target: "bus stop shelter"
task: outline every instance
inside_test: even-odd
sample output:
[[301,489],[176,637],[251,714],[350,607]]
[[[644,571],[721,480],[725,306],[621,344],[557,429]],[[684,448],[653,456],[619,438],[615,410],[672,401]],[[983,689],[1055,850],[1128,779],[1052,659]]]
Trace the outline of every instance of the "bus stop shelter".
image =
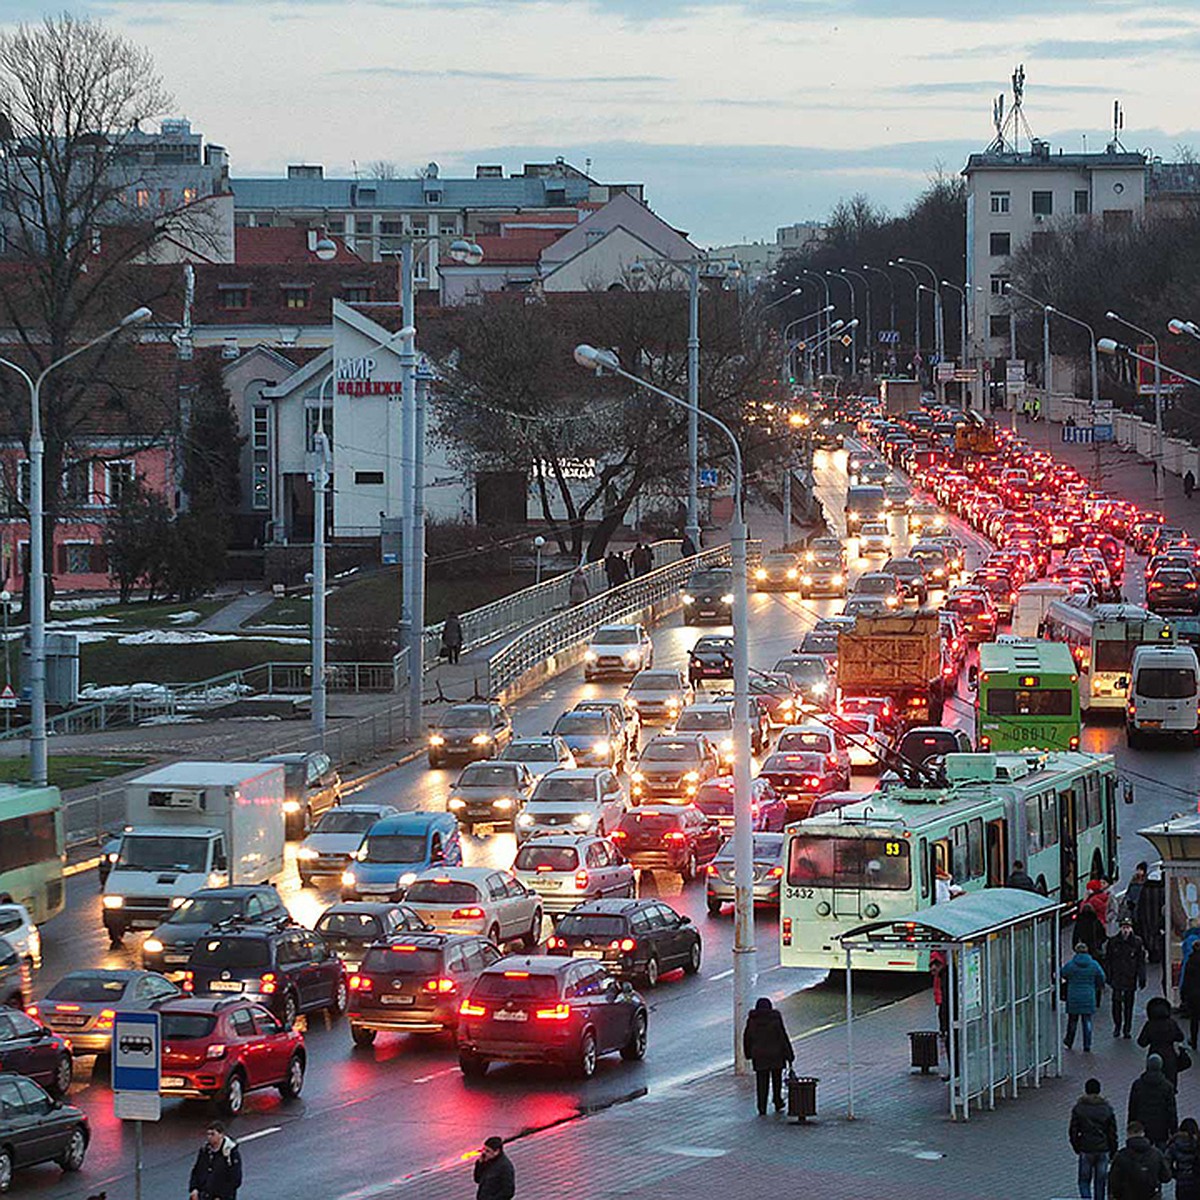
[[1176,816],[1165,822],[1139,830],[1139,835],[1151,842],[1161,859],[1162,885],[1162,911],[1159,921],[1151,907],[1138,915],[1145,925],[1160,924],[1163,938],[1163,992],[1174,1006],[1179,1004],[1179,987],[1182,964],[1187,953],[1200,938],[1200,815]]
[[848,1065],[848,1118],[854,1119],[853,964],[855,949],[898,947],[928,954],[940,950],[946,957],[944,992],[948,1012],[949,1112],[952,1119],[969,1119],[971,1106],[994,1108],[997,1096],[1016,1097],[1020,1085],[1039,1087],[1042,1077],[1062,1074],[1062,1043],[1057,998],[1060,964],[1060,904],[1036,893],[1010,888],[989,888],[898,917],[874,921],[847,931],[840,939],[846,955],[845,988]]

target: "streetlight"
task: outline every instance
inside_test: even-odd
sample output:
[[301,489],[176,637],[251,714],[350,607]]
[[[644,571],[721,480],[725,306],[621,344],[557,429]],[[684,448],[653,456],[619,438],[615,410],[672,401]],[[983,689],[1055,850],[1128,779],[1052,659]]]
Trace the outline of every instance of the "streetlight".
[[780,298],[766,304],[759,310],[761,314],[785,302],[790,299],[800,296],[803,290],[802,286],[793,289]]
[[[733,956],[734,976],[734,1001],[733,1024],[736,1070],[742,1074],[747,1069],[740,1036],[749,1012],[756,975],[752,874],[753,870],[750,798],[749,635],[742,457],[738,441],[726,424],[711,414],[695,410],[728,438],[734,457],[734,512],[729,534],[733,572],[734,774],[734,834],[735,932]],[[574,357],[580,365],[601,375],[605,370],[645,389],[679,407],[689,407],[683,400],[623,369],[615,353],[583,344],[575,348]]]
[[801,342],[790,342],[790,331],[795,327],[815,318],[819,319],[835,309],[832,304],[823,308],[791,321],[783,328],[782,339],[785,344],[783,367],[784,372],[788,377],[790,382],[794,373],[792,366],[792,356],[794,351]]
[[[814,278],[822,286],[825,303],[825,310],[830,312],[833,308],[828,281],[818,272],[807,269],[800,269],[800,275]],[[826,360],[826,371],[831,372],[831,362],[827,347]],[[825,325],[828,330],[828,318]]]
[[[847,285],[850,297],[851,318],[856,318],[857,314],[856,299],[852,281],[841,272],[826,271],[825,275],[830,278],[836,278]],[[852,375],[857,373],[857,332],[855,328],[852,333],[852,345],[851,349],[853,366]]]
[[1200,339],[1200,328],[1193,322],[1175,318],[1168,321],[1167,325],[1168,331],[1177,336],[1185,333],[1197,339]]
[[935,334],[935,347],[939,360],[944,359],[945,355],[944,323],[940,292],[937,288],[939,277],[932,267],[922,261],[900,256],[896,259],[896,263],[919,267],[928,272],[933,283]]
[[[863,263],[862,268],[863,272],[874,272],[884,279],[888,286],[889,298],[889,332],[896,332],[898,337],[894,279],[885,269]],[[892,371],[896,368],[894,343],[889,343],[889,360]]]
[[889,268],[903,270],[912,280],[915,288],[914,297],[915,316],[914,327],[914,362],[917,379],[921,380],[921,368],[923,364],[921,353],[921,301],[920,292],[922,285],[921,281],[913,270],[895,260],[889,260],[888,264]]
[[870,281],[866,276],[847,268],[840,268],[838,273],[859,281],[864,286],[865,302],[865,338],[868,350],[868,373],[873,376],[874,363],[872,311]]
[[542,550],[545,544],[545,538],[539,535],[533,539],[533,544],[535,548],[536,556],[535,584],[540,584],[542,580]]
[[[1131,347],[1110,338],[1100,338],[1097,343],[1098,351],[1110,356],[1123,353],[1138,361],[1153,365],[1156,360],[1140,354]],[[1200,388],[1200,379],[1191,376],[1173,367],[1168,367],[1171,373],[1188,382]]]
[[[8,636],[8,625],[10,610],[11,594],[8,589],[0,590],[0,604],[3,608],[4,661],[5,665],[5,689],[11,689],[10,657],[10,650]],[[11,708],[5,707],[5,728],[7,733],[10,727]]]
[[1123,325],[1149,339],[1154,348],[1154,389],[1156,450],[1155,455],[1155,496],[1156,504],[1161,512],[1164,500],[1163,459],[1163,439],[1161,369],[1161,352],[1158,338],[1149,331],[1122,317],[1113,310],[1105,313],[1107,319]]
[[140,326],[151,319],[151,310],[143,306],[129,313],[115,326],[52,362],[35,378],[19,365],[1,357],[0,364],[8,367],[22,377],[30,391],[31,420],[29,446],[30,516],[30,561],[29,565],[31,734],[30,739],[31,774],[34,784],[45,785],[48,780],[45,679],[45,544],[43,483],[44,441],[41,428],[40,395],[42,384],[52,371],[129,328]]

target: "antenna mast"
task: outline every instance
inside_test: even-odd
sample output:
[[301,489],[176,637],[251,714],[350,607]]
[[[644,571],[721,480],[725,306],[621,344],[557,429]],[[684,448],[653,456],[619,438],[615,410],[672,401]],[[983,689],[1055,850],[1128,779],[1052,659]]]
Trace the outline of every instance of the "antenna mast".
[[1125,148],[1120,140],[1120,134],[1124,127],[1124,114],[1123,107],[1119,99],[1115,99],[1113,105],[1113,136],[1108,148],[1110,152],[1124,152]]
[[1024,66],[1020,63],[1011,76],[1012,94],[1012,106],[1006,118],[1004,111],[1006,98],[1002,92],[993,102],[993,122],[997,134],[988,149],[992,153],[1019,153],[1020,136],[1023,132],[1030,144],[1034,139],[1023,112],[1023,100],[1025,84]]

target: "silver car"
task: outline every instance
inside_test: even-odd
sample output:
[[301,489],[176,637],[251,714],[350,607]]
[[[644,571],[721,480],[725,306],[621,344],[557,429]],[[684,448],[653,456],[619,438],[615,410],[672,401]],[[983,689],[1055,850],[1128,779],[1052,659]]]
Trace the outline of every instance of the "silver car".
[[535,784],[549,772],[558,768],[573,769],[578,765],[572,752],[563,739],[554,735],[515,738],[498,757],[497,761],[520,763],[527,769]]
[[[753,836],[753,876],[752,894],[755,904],[779,905],[781,883],[784,872],[785,837],[784,833],[756,832]],[[733,838],[725,842],[708,868],[706,878],[706,900],[708,913],[712,916],[720,915],[723,904],[734,901],[734,855]]]
[[602,835],[617,828],[627,807],[625,794],[614,773],[609,768],[579,768],[552,772],[539,782],[524,810],[517,818],[516,833],[518,842],[540,833],[565,833]]
[[652,639],[642,624],[614,624],[603,626],[594,633],[584,653],[584,678],[588,681],[608,675],[632,677],[636,673],[653,665],[654,653]]
[[297,866],[302,886],[309,886],[313,878],[319,876],[334,876],[339,878],[361,845],[366,833],[378,820],[399,814],[395,806],[384,804],[343,804],[324,813],[297,850]]
[[55,1032],[69,1038],[75,1055],[111,1053],[113,1024],[116,1012],[147,1011],[156,1008],[162,1001],[181,997],[180,989],[156,972],[131,969],[90,969],[71,972],[56,983],[39,1003],[27,1010]]
[[634,897],[636,893],[636,871],[612,842],[605,838],[567,835],[541,835],[525,841],[518,851],[512,871],[519,881],[540,895],[545,913],[560,915],[589,900],[607,897]]

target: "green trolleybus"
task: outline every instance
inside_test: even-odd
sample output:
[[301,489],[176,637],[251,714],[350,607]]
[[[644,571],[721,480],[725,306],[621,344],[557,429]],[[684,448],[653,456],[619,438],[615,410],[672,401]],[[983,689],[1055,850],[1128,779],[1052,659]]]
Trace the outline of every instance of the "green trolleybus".
[[1028,640],[981,644],[975,708],[975,743],[980,750],[1078,750],[1081,730],[1078,676],[1071,652],[1064,643]]

